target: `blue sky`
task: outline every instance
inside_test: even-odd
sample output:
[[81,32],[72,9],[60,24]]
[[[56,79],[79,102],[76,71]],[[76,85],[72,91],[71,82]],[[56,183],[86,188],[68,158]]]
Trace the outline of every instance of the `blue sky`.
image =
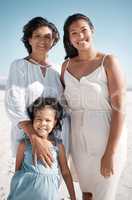
[[132,72],[132,21],[132,11],[131,13],[132,5],[132,0],[109,0],[111,1],[103,0],[77,0],[66,0],[68,1],[60,0],[22,0],[0,0],[0,62],[0,77],[7,76],[9,69],[10,64],[14,59],[21,58],[27,55],[27,53],[21,41],[22,33],[22,26],[26,23],[32,18],[36,16],[40,16],[45,17],[54,23],[55,23],[60,32],[61,37],[60,41],[55,48],[51,51],[50,58],[56,65],[58,70],[60,70],[61,62],[62,64],[65,55],[62,42],[63,32],[63,25],[66,18],[71,14],[79,12],[89,16],[92,21],[94,25],[96,30],[94,36],[94,46],[99,50],[108,53],[112,53],[118,56],[122,67],[126,75],[128,85],[132,87],[132,78],[131,80]]

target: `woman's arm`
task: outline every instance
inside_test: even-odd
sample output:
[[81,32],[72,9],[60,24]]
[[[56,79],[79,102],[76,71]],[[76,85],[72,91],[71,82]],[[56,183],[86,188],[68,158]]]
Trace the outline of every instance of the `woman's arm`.
[[13,126],[17,126],[20,121],[23,121],[30,120],[28,114],[27,115],[26,102],[26,91],[27,93],[26,86],[26,75],[24,63],[23,64],[22,60],[16,60],[18,61],[14,61],[11,66],[10,69],[7,82],[5,96],[5,107],[8,115],[13,125]]
[[19,143],[16,156],[15,172],[21,169],[22,163],[24,159],[24,157],[25,145],[24,141],[23,141]]
[[70,195],[71,200],[76,200],[75,192],[72,178],[67,162],[66,157],[64,146],[63,144],[59,144],[58,147],[59,145],[59,163],[62,175],[66,184],[68,190]]
[[9,117],[13,125],[23,129],[23,130],[29,137],[33,146],[33,150],[37,153],[37,157],[39,158],[41,154],[41,160],[45,160],[50,167],[52,160],[51,158],[52,156],[49,149],[47,148],[49,147],[46,141],[42,141],[42,139],[36,136],[36,133],[33,128],[29,117],[27,111],[26,99],[27,97],[27,88],[26,84],[27,80],[27,73],[24,62],[21,60],[17,60],[12,63],[9,74],[6,88],[5,103],[6,110]]
[[111,119],[109,136],[107,144],[104,155],[102,159],[102,164],[101,171],[103,175],[105,175],[105,171],[111,171],[112,175],[114,172],[113,161],[113,157],[116,152],[121,134],[122,132],[125,115],[124,112],[125,86],[124,77],[120,68],[120,65],[116,57],[110,55],[106,57],[104,65],[106,70],[108,82],[108,87],[112,111]]
[[126,88],[123,74],[121,70],[120,65],[116,57],[112,56],[108,56],[107,60],[106,61],[106,67],[108,82],[108,86],[111,103],[112,109],[112,114],[110,130],[109,138],[108,143],[106,149],[109,153],[114,154],[116,151],[118,143],[119,140],[122,132],[123,124],[125,116],[125,107],[124,109],[125,103],[125,93]]

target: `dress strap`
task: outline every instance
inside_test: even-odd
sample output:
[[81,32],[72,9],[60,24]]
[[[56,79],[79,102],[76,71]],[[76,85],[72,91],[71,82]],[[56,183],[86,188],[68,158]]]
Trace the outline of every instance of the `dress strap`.
[[107,57],[107,54],[105,54],[102,59],[101,66],[104,66],[104,62],[106,57]]
[[61,73],[61,80],[63,84],[64,87],[64,75],[66,70],[67,70],[70,63],[70,57],[69,59],[68,57],[67,62]]
[[68,58],[67,65],[66,63],[65,70],[63,71],[67,70],[68,67],[70,63],[70,58]]
[[24,133],[24,136],[23,141],[25,142],[26,146],[30,144],[31,144],[29,137]]

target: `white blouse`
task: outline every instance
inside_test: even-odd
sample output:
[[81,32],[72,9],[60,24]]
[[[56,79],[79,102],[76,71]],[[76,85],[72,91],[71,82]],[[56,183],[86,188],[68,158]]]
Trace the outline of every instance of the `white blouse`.
[[[23,130],[18,127],[18,123],[22,121],[29,120],[30,120],[28,115],[27,112],[27,107],[36,99],[40,96],[45,96],[56,97],[59,101],[63,100],[63,89],[60,81],[60,77],[58,72],[51,66],[47,67],[45,76],[44,77],[41,70],[39,64],[35,64],[28,61],[24,59],[19,59],[14,61],[11,65],[8,78],[6,90],[5,101],[6,110],[10,119],[12,123],[11,136],[13,153],[15,156],[17,145],[19,142],[24,136]],[[68,120],[64,120],[67,121],[63,126],[62,133],[62,138],[65,140],[66,146],[69,144],[67,134],[68,136],[69,132]]]

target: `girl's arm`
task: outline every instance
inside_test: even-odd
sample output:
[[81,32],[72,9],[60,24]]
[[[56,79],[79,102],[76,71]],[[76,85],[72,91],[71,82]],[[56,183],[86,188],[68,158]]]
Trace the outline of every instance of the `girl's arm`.
[[121,71],[120,66],[118,60],[114,56],[110,55],[106,57],[104,65],[106,70],[108,83],[108,87],[112,110],[112,114],[111,119],[109,136],[107,144],[104,155],[101,161],[101,171],[102,175],[106,176],[106,172],[107,174],[111,173],[114,174],[113,158],[116,152],[121,134],[122,132],[123,125],[125,116],[124,111],[124,106],[125,88],[124,77]]
[[59,145],[59,163],[62,175],[66,184],[68,191],[70,195],[71,200],[76,200],[75,192],[72,178],[67,162],[66,157],[64,146],[63,144],[59,144],[58,147]]
[[20,142],[20,144],[18,146],[16,158],[15,171],[15,172],[21,169],[22,163],[24,159],[24,158],[25,144],[24,141]]

